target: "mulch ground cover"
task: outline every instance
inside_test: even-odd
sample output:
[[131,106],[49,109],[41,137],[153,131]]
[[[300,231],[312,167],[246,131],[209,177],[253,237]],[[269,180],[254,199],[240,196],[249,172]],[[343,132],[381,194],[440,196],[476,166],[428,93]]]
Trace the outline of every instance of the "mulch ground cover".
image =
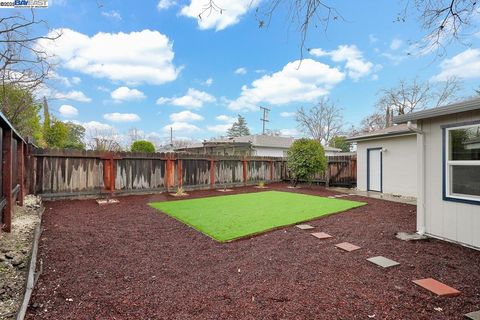
[[[39,253],[43,263],[43,271],[34,291],[27,317],[33,319],[462,319],[464,313],[480,310],[480,252],[438,240],[407,242],[396,239],[395,232],[415,230],[415,206],[353,196],[343,198],[369,203],[365,206],[308,222],[316,229],[305,231],[293,226],[245,239],[222,244],[147,205],[151,202],[177,200],[166,194],[122,197],[119,204],[100,206],[93,200],[47,202],[44,217],[44,231],[41,239]],[[413,279],[434,278],[461,291],[457,297],[438,297],[414,284]],[[326,196],[335,194],[319,187],[288,189],[285,185],[277,184],[269,189]],[[375,256],[387,256],[401,264],[388,269],[379,268],[365,259]],[[350,242],[363,248],[352,252],[345,252],[334,245],[342,242]],[[218,191],[193,191],[188,198],[218,195]],[[334,237],[322,240],[310,236],[310,232],[326,232]],[[234,193],[259,192],[257,188],[238,188]]]

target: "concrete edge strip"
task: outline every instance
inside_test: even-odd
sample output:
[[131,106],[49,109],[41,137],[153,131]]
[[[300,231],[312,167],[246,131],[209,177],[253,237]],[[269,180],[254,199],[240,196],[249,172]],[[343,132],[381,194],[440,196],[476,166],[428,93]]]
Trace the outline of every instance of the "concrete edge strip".
[[38,225],[35,230],[34,236],[34,240],[32,246],[32,253],[30,259],[29,267],[26,284],[24,296],[22,303],[18,311],[16,319],[19,320],[24,320],[33,290],[35,283],[35,275],[37,255],[38,251],[38,247],[40,236],[42,232],[42,222],[43,214],[46,208],[42,206],[42,208],[39,213],[40,221]]

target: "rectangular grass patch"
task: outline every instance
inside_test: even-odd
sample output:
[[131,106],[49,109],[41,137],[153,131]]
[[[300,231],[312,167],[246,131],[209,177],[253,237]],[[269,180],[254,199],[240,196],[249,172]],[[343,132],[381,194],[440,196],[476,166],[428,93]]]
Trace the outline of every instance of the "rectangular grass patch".
[[177,219],[220,242],[228,241],[259,233],[280,227],[310,220],[323,216],[361,206],[367,203],[338,199],[331,199],[323,197],[295,193],[275,191],[262,192],[192,199],[151,203],[149,205]]

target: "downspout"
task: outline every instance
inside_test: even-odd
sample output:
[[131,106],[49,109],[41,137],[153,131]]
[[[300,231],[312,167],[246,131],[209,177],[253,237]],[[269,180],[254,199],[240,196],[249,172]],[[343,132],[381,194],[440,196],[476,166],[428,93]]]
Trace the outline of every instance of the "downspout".
[[[424,131],[418,127],[419,123],[415,126],[413,125],[411,121],[407,121],[407,128],[411,131],[417,133],[417,168],[421,171],[417,173],[417,233],[423,235],[426,231],[426,221],[425,198],[426,193],[425,172],[426,168],[425,159],[425,138]],[[421,127],[421,121],[420,124]]]

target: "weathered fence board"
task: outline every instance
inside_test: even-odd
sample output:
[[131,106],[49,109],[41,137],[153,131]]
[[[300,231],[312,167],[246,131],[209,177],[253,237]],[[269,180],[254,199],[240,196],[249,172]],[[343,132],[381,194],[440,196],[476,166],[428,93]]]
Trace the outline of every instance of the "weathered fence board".
[[[29,163],[34,167],[29,170],[29,180],[30,191],[50,198],[83,196],[88,194],[93,195],[124,193],[152,192],[168,190],[173,191],[180,187],[188,189],[202,189],[256,184],[262,181],[269,182],[288,180],[288,171],[285,158],[261,157],[215,156],[167,153],[155,153],[151,154],[122,152],[118,153],[111,153],[87,151],[55,150],[48,150],[31,148]],[[348,186],[355,183],[354,157],[350,156],[342,157],[328,157],[329,161],[328,173],[315,177],[313,181],[333,185],[343,185]],[[331,178],[326,182],[327,176]]]
[[0,217],[0,223],[3,231],[10,232],[12,227],[12,217],[14,208],[17,201],[19,205],[23,205],[23,197],[25,193],[25,187],[24,183],[25,179],[24,172],[25,172],[24,161],[25,154],[24,152],[26,143],[5,117],[0,112],[0,144],[2,151],[0,154],[0,186],[0,208],[1,212]]

